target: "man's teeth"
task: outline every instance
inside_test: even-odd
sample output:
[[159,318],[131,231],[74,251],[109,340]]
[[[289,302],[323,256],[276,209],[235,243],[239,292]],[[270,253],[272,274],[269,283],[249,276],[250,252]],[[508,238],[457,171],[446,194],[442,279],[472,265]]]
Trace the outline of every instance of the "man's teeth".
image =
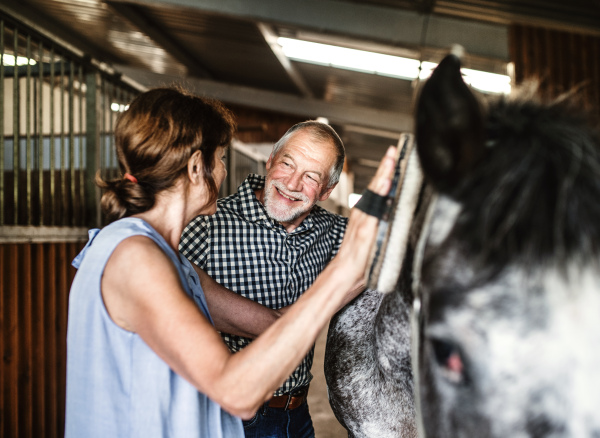
[[298,199],[291,197],[285,194],[279,190],[278,191],[280,194],[281,195],[286,198],[292,201],[297,201]]

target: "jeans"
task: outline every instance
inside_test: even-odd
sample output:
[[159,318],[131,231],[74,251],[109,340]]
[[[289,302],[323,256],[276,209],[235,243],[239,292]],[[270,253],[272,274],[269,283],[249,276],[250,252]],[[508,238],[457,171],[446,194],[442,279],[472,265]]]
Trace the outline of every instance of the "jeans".
[[282,408],[270,408],[266,403],[260,408],[252,419],[243,421],[244,429],[246,438],[315,438],[314,430],[311,418],[309,412],[306,400],[302,405],[292,410],[285,410]]

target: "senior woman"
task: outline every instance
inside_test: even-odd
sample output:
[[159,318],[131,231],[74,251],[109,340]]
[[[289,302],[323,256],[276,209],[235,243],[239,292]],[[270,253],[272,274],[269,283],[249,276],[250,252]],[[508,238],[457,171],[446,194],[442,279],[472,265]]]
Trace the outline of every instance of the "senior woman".
[[[251,417],[302,359],[332,315],[356,294],[356,285],[363,280],[378,220],[358,210],[352,212],[341,250],[307,292],[279,318],[272,311],[233,294],[230,309],[217,308],[211,316],[195,267],[177,252],[182,229],[197,215],[215,213],[218,190],[226,174],[223,156],[235,128],[230,113],[218,103],[190,95],[176,89],[164,88],[141,93],[120,117],[115,128],[117,155],[124,178],[111,181],[97,180],[103,189],[102,208],[111,223],[101,230],[90,230],[90,241],[73,262],[78,269],[70,291],[67,351],[66,437],[243,437],[241,418]],[[239,333],[264,332],[247,348],[232,356],[216,331],[222,324],[238,324]],[[394,161],[394,149],[387,152],[369,188],[374,192],[384,196],[389,190]],[[243,314],[245,319],[229,316]]]

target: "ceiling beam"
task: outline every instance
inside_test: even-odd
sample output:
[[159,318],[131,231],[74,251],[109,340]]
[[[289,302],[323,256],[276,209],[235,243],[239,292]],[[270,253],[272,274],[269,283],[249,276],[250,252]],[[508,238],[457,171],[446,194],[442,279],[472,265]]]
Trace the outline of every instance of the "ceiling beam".
[[258,29],[285,71],[289,77],[304,97],[314,97],[313,93],[298,70],[297,70],[283,51],[282,47],[277,42],[277,36],[270,25],[258,22],[257,25]]
[[60,45],[77,56],[82,58],[88,56],[98,59],[108,63],[120,63],[125,62],[125,59],[117,56],[103,49],[80,34],[69,31],[63,24],[48,18],[48,17],[29,5],[24,5],[13,0],[2,0],[0,3],[0,12],[1,12],[19,21],[34,30],[41,35]]
[[176,60],[187,68],[191,75],[197,76],[209,79],[213,77],[204,65],[190,53],[184,49],[166,33],[164,26],[159,26],[146,16],[139,7],[122,3],[110,3],[110,7],[119,15],[132,24],[151,39],[155,43],[167,52]]
[[[230,0],[108,0],[112,3],[117,2],[132,3],[150,6],[160,6],[184,8],[273,24],[296,26],[305,29],[312,29],[324,33],[330,33],[368,39],[393,45],[400,45],[418,47],[424,46],[445,49],[454,44],[460,44],[472,55],[509,61],[507,25],[486,23],[434,15],[429,16],[410,11],[376,5],[336,0],[268,0],[254,1]],[[427,25],[428,33],[422,38],[422,30]]]
[[159,74],[142,69],[119,65],[114,68],[124,75],[147,87],[170,86],[176,84],[180,85],[196,94],[229,103],[280,112],[309,118],[324,117],[334,124],[350,124],[375,129],[401,133],[413,131],[413,119],[411,114],[398,112],[385,111],[364,107],[330,103],[319,99],[302,97],[283,93],[267,91],[243,86],[228,84],[210,80]]
[[[600,36],[600,4],[599,0],[569,1],[560,0],[516,1],[473,0],[467,1],[445,0],[436,0],[434,13],[503,24],[518,24],[548,28],[568,32],[583,33]],[[593,3],[596,3],[595,10]]]

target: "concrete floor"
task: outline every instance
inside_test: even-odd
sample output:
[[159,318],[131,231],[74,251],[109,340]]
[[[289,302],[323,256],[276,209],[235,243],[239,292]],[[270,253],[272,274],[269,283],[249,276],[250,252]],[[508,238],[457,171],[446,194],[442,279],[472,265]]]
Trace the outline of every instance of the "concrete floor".
[[332,412],[328,401],[326,384],[323,369],[324,354],[326,342],[327,328],[325,328],[317,339],[315,346],[315,355],[312,369],[313,379],[311,383],[308,398],[309,409],[314,425],[316,438],[347,438],[347,432],[339,423]]

